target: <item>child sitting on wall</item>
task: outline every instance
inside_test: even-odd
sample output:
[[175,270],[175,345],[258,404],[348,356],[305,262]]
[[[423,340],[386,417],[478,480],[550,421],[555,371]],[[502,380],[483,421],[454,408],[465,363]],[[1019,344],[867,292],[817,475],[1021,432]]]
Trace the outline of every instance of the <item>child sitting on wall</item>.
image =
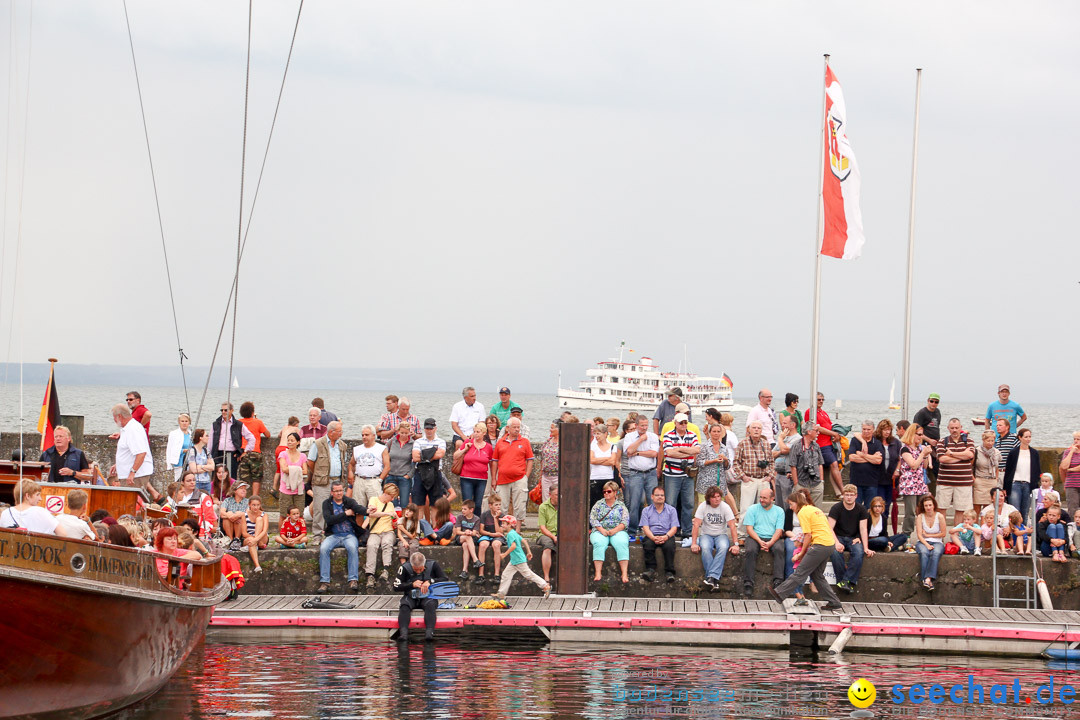
[[1039,542],[1041,554],[1045,557],[1050,557],[1055,562],[1068,562],[1065,553],[1068,528],[1061,518],[1061,506],[1055,504],[1047,509],[1043,519],[1038,525],[1037,539]]

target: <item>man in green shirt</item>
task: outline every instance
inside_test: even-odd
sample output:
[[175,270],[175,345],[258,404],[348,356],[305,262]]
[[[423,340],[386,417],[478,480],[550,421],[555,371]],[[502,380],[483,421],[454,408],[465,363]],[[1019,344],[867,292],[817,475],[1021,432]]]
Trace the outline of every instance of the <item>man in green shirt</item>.
[[500,427],[505,427],[510,417],[512,408],[521,407],[510,399],[511,394],[509,388],[504,386],[499,390],[500,401],[492,406],[491,413],[496,415],[499,419],[500,423]]
[[542,568],[545,581],[550,582],[550,573],[553,553],[557,552],[558,516],[558,485],[553,485],[550,490],[548,499],[539,506],[538,515],[539,527],[538,544],[542,551]]

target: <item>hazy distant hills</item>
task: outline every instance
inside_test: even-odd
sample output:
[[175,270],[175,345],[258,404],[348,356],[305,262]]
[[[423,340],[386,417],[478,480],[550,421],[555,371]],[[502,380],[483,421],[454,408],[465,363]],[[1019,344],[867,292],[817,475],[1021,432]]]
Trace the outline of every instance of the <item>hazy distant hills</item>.
[[[482,392],[491,392],[503,385],[510,386],[515,393],[554,393],[557,382],[557,373],[533,369],[453,368],[307,368],[236,367],[234,373],[241,388],[295,389],[394,390],[405,388],[416,391],[452,392],[470,384]],[[66,385],[177,386],[183,385],[179,366],[141,366],[69,364],[57,363],[56,380],[59,387]],[[27,363],[22,366],[23,382],[29,385],[44,385],[48,379],[49,363]],[[188,387],[201,387],[206,381],[208,366],[185,365]],[[19,364],[1,364],[8,384],[19,383]],[[228,369],[217,367],[210,385],[221,388],[227,384]],[[576,385],[583,370],[563,378],[563,386]]]

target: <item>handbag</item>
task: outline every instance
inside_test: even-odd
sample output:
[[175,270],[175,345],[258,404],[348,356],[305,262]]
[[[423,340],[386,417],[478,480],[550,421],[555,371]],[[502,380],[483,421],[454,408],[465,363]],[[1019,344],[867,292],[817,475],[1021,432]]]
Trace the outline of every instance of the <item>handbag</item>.
[[537,505],[540,505],[543,501],[542,485],[538,482],[528,493],[528,499]]
[[454,458],[451,468],[451,472],[456,475],[460,476],[462,471],[464,458],[468,451],[473,446],[470,444],[466,444],[465,450],[460,457]]

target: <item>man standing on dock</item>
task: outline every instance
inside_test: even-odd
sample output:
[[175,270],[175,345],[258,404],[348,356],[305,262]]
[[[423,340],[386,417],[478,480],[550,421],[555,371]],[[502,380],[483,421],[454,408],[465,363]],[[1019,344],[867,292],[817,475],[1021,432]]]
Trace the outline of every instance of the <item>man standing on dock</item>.
[[142,425],[149,439],[149,428],[151,420],[151,413],[142,402],[140,393],[136,391],[127,392],[126,402],[130,410],[133,418]]
[[999,400],[991,403],[987,409],[985,420],[987,429],[994,429],[997,420],[1002,419],[1007,420],[1010,433],[1016,434],[1020,425],[1027,421],[1027,416],[1022,407],[1014,401],[1010,400],[1011,391],[1009,385],[1001,384],[998,389]]
[[255,450],[256,438],[244,424],[234,419],[232,403],[226,402],[221,405],[221,416],[213,421],[211,434],[212,440],[210,447],[213,458],[216,464],[227,464],[230,478],[237,478],[240,457],[246,452]]
[[758,394],[758,403],[749,412],[747,418],[747,430],[753,422],[759,422],[762,427],[762,433],[770,446],[775,445],[775,436],[780,430],[776,414],[771,407],[773,395],[769,389],[763,387]]
[[973,509],[973,495],[975,446],[970,437],[963,434],[961,421],[957,418],[951,418],[948,423],[948,438],[936,444],[935,453],[939,463],[937,495],[937,502],[943,515],[951,505],[954,510],[953,526],[963,523],[963,512]]
[[409,638],[409,627],[413,609],[423,609],[425,626],[425,641],[433,641],[439,601],[435,598],[425,597],[432,583],[449,579],[436,561],[427,559],[422,553],[416,552],[411,555],[408,563],[400,565],[394,580],[393,590],[403,593],[399,606],[397,642],[407,642]]
[[[828,472],[836,493],[840,494],[843,483],[841,473],[833,443],[834,438],[840,438],[839,434],[831,429],[833,425],[827,412],[823,408],[825,397],[820,391],[816,397],[816,416],[812,420],[810,408],[806,410],[804,420],[817,427],[817,442],[822,459],[823,468]],[[821,500],[815,497],[815,503]]]
[[[499,418],[500,426],[505,427],[509,421],[512,411],[516,408],[521,408],[518,404],[511,400],[511,392],[509,388],[504,386],[499,391],[500,402],[493,405],[491,412]],[[468,437],[472,433],[467,433],[464,437]]]
[[311,478],[313,542],[321,542],[324,536],[325,526],[323,514],[324,501],[330,496],[332,482],[339,481],[345,483],[349,461],[347,444],[341,440],[342,432],[342,422],[334,421],[328,426],[326,435],[315,441],[308,452],[306,465],[308,477]]
[[475,388],[468,386],[462,390],[462,399],[453,406],[449,420],[454,434],[452,441],[453,450],[457,450],[457,443],[471,436],[475,425],[485,421],[485,409],[482,403],[477,401]]
[[496,492],[502,500],[504,508],[522,518],[526,515],[528,481],[533,467],[534,457],[531,442],[520,434],[521,428],[521,419],[511,417],[507,424],[507,432],[495,445],[492,464],[494,474],[496,478]]
[[[769,443],[764,436],[761,421],[754,421],[748,427],[748,435],[740,441],[737,447],[733,464],[733,471],[740,484],[739,514],[744,520],[748,511],[758,500],[759,492],[766,487],[774,490],[775,466]],[[740,531],[741,536],[745,537],[745,526]]]

